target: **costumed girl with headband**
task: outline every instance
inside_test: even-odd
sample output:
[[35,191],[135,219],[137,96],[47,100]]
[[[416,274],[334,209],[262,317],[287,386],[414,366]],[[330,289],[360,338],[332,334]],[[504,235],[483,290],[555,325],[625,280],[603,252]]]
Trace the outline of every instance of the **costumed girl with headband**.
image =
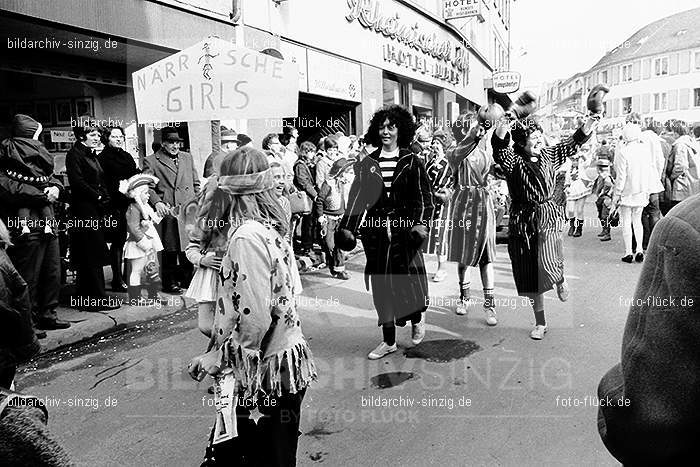
[[[317,376],[311,351],[302,332],[295,299],[303,291],[292,248],[284,238],[290,226],[274,192],[275,184],[274,175],[264,154],[254,148],[243,147],[225,156],[221,165],[220,176],[207,184],[199,218],[200,226],[218,226],[222,221],[229,223],[228,244],[221,262],[214,323],[215,344],[212,350],[191,360],[188,371],[193,378],[200,381],[208,374],[215,376],[217,398],[225,397],[232,403],[218,413],[207,451],[207,459],[216,458],[216,464],[295,465],[301,405],[306,389]],[[266,418],[257,425],[252,419],[263,411]]]
[[508,252],[512,263],[512,270],[518,294],[529,298],[535,315],[535,326],[530,335],[531,339],[542,340],[547,329],[544,308],[544,293],[555,286],[560,300],[565,302],[570,294],[564,275],[562,231],[565,218],[563,209],[553,198],[556,170],[569,158],[573,157],[578,151],[579,147],[589,139],[596,127],[603,108],[602,101],[607,89],[596,86],[591,92],[588,105],[592,115],[585,122],[571,137],[554,146],[545,146],[542,130],[536,120],[528,115],[535,109],[535,97],[524,95],[507,114],[508,118],[500,118],[491,140],[494,159],[501,167],[505,175],[511,199]]
[[163,219],[151,207],[148,203],[149,197],[149,190],[158,183],[158,178],[147,174],[136,174],[128,179],[120,181],[119,191],[133,200],[126,211],[127,239],[124,246],[124,260],[129,264],[127,289],[130,302],[137,304],[141,296],[141,289],[146,287],[149,300],[159,300],[158,292],[161,283],[157,258],[157,252],[162,251],[163,246],[154,225],[159,223]]

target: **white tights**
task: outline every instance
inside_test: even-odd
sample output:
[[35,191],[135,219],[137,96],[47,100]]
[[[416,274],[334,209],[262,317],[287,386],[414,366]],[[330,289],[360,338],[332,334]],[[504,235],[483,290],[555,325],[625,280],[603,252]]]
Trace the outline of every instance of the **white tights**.
[[642,244],[643,230],[641,218],[643,209],[642,205],[633,207],[627,206],[620,206],[620,218],[623,229],[623,237],[625,248],[625,255],[629,255],[633,254],[632,247],[632,236],[633,230],[637,243],[637,249],[636,253],[642,252]]
[[148,256],[143,257],[139,258],[128,259],[130,266],[130,271],[128,285],[131,286],[137,286],[141,285],[141,274],[143,269],[148,262]]

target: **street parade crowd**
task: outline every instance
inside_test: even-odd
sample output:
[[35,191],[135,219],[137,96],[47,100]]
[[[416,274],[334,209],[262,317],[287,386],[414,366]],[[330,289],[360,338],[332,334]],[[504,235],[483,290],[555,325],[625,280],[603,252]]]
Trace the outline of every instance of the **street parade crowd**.
[[[289,126],[258,141],[225,128],[221,132],[221,148],[208,156],[201,179],[176,127],[163,128],[161,141],[139,167],[124,147],[124,129],[101,126],[87,117],[74,126],[76,142],[66,157],[66,183],[54,174],[54,161],[38,139],[43,125],[28,115],[15,115],[11,136],[0,144],[0,309],[2,316],[0,347],[0,388],[10,388],[18,365],[34,357],[46,332],[71,326],[57,317],[65,249],[59,241],[60,219],[67,212],[72,223],[67,243],[76,282],[70,303],[85,312],[109,310],[121,306],[108,301],[103,266],[112,266],[111,291],[127,293],[129,304],[140,305],[162,301],[160,293],[179,294],[198,303],[198,328],[209,341],[187,369],[198,382],[211,374],[217,396],[241,401],[218,415],[202,464],[295,465],[302,399],[317,374],[312,353],[302,331],[296,298],[302,293],[300,271],[326,269],[335,279],[349,280],[344,261],[360,239],[366,260],[363,280],[377,310],[378,344],[367,356],[377,360],[397,350],[396,329],[409,323],[414,346],[425,339],[429,283],[424,254],[436,255],[438,262],[431,281],[445,281],[447,261],[458,263],[456,314],[465,316],[474,302],[472,269],[479,268],[485,323],[498,325],[494,277],[497,223],[508,210],[508,252],[517,293],[530,301],[535,323],[529,337],[541,341],[547,331],[544,294],[553,289],[562,302],[572,293],[565,277],[562,235],[578,238],[584,234],[586,201],[595,198],[601,242],[610,241],[614,228],[621,225],[624,263],[644,263],[641,279],[645,295],[694,294],[700,272],[696,255],[683,266],[659,265],[668,248],[696,253],[700,218],[700,129],[679,121],[653,122],[631,113],[619,135],[596,137],[606,89],[595,87],[588,99],[589,112],[570,135],[546,135],[535,116],[535,97],[526,92],[508,108],[493,103],[463,114],[445,129],[418,122],[406,108],[390,105],[374,113],[365,136],[330,134],[317,141],[298,141],[298,130]],[[654,412],[652,404],[678,393],[669,386],[689,389],[682,408],[696,409],[694,377],[665,374],[670,359],[698,366],[694,342],[665,340],[676,330],[659,315],[647,320],[639,313],[629,315],[621,363],[603,378],[601,394],[625,392],[640,397],[631,413],[612,407],[601,408],[599,426],[607,447],[618,459],[634,462],[661,425],[665,431],[662,450],[672,457],[686,449],[699,429],[686,424],[692,418]],[[257,424],[248,417],[254,409],[244,401],[274,398],[276,404],[255,403],[267,416]],[[679,314],[672,318],[697,338],[697,326]],[[646,384],[645,371],[658,376],[657,386]]]

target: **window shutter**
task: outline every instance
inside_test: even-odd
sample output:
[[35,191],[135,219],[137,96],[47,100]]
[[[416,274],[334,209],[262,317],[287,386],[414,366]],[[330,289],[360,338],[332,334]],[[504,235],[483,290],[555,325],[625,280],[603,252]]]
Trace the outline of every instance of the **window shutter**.
[[620,65],[612,67],[612,81],[613,85],[618,85],[620,80]]
[[674,75],[678,74],[679,70],[679,57],[678,53],[674,53],[670,55],[669,62],[669,73],[670,75]]
[[632,72],[632,79],[635,81],[640,81],[641,61],[638,60],[633,63]]
[[680,56],[679,71],[681,73],[688,73],[690,70],[691,53],[690,51],[680,52]]
[[679,109],[682,110],[686,110],[689,108],[690,104],[690,96],[691,90],[686,88],[687,89],[681,89],[679,95]]
[[644,114],[649,113],[651,108],[651,102],[650,104],[651,99],[651,95],[649,94],[643,94],[642,96],[641,113]]
[[649,79],[651,76],[651,70],[652,62],[650,58],[643,60],[643,69],[642,73],[643,79]]
[[633,96],[632,95],[631,112],[641,112],[641,96],[637,95]]
[[675,110],[677,109],[678,101],[678,90],[669,90],[668,93],[668,109],[671,110]]

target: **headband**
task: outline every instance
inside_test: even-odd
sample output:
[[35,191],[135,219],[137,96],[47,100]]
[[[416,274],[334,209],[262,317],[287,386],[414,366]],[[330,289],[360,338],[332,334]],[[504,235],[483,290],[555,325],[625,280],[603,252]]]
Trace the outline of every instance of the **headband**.
[[227,176],[219,176],[216,180],[217,188],[231,195],[241,195],[261,193],[269,190],[275,187],[276,183],[273,174],[272,169],[267,169],[263,171],[250,174],[246,174]]

